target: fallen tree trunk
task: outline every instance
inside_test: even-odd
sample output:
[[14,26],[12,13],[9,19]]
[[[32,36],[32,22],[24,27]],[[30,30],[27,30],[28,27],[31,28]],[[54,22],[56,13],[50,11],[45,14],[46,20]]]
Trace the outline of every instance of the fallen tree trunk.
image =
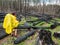
[[39,36],[36,40],[36,41],[35,45],[40,45],[39,40]]
[[56,38],[60,38],[60,31],[59,33],[57,32],[56,32],[52,35]]
[[17,44],[23,42],[25,40],[29,37],[35,34],[35,30],[34,30],[30,32],[21,37],[18,37],[14,42],[14,44]]
[[4,30],[0,30],[0,40],[7,36],[9,35],[7,34],[6,34]]
[[[31,29],[29,28],[36,29],[49,29],[49,27],[41,27],[29,26],[19,26],[14,29]],[[0,39],[1,39],[7,36],[8,34],[7,35],[3,28],[1,23],[0,25],[0,29],[3,31],[0,31]]]
[[[36,29],[50,29],[50,27],[46,27],[38,26],[40,27],[35,26],[31,26],[27,25],[28,26],[22,25],[24,26],[17,25],[19,26],[13,29],[27,29],[31,28]],[[3,27],[1,23],[0,25],[0,29],[3,29]]]

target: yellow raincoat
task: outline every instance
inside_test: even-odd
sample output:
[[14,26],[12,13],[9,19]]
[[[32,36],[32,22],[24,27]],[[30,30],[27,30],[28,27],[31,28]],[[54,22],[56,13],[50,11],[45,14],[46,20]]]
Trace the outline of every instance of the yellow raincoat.
[[11,14],[6,14],[5,19],[4,17],[3,27],[5,30],[7,34],[11,34],[13,30],[13,28],[17,27],[19,23],[16,19],[16,17]]

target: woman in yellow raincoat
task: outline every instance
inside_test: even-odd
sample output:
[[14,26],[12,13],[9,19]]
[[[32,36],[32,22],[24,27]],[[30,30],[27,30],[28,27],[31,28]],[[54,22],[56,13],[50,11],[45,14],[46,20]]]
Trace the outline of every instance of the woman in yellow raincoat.
[[[10,14],[12,13],[8,13],[8,15],[7,13],[4,19],[3,26],[3,27],[5,30],[7,34],[12,34],[13,30],[14,28],[18,26],[19,22],[19,20],[18,22],[14,13]],[[17,35],[17,30],[14,30],[15,31],[15,35]]]

